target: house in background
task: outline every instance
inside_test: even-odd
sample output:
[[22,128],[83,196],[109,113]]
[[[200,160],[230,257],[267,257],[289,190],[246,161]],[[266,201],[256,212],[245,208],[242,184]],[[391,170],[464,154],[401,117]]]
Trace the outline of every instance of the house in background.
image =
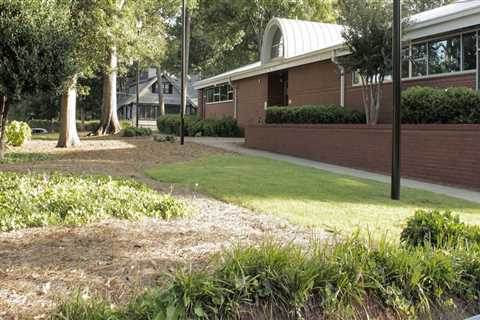
[[[166,114],[179,114],[181,101],[181,80],[174,75],[164,73],[162,78],[159,82],[155,68],[150,68],[140,74],[139,91],[139,107],[138,111],[139,117],[139,126],[156,128],[156,121],[160,115],[159,96],[159,91],[161,89],[164,97]],[[123,89],[117,88],[118,113],[119,119],[136,121],[136,78],[128,79],[126,88]],[[193,88],[192,83],[198,78],[192,77],[188,80],[187,99],[187,107],[186,114],[197,114],[197,91]]]
[[[349,54],[342,36],[343,26],[315,22],[273,18],[265,28],[260,61],[195,83],[194,87],[198,90],[199,106],[200,115],[204,118],[230,116],[236,118],[242,127],[263,121],[266,108],[270,106],[298,106],[310,104],[333,104],[356,110],[363,110],[361,87],[359,80],[355,73],[345,72],[337,62],[339,57]],[[403,39],[403,58],[402,71],[404,88],[415,86],[449,87],[461,86],[479,90],[479,58],[480,0],[464,0],[412,16]],[[388,79],[384,85],[380,118],[381,123],[390,123],[392,108],[392,84]]]

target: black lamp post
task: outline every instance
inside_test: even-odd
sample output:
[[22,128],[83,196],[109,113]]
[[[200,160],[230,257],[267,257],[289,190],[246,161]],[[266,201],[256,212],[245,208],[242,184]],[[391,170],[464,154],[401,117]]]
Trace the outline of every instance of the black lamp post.
[[180,144],[184,146],[184,112],[186,108],[186,88],[187,66],[188,68],[187,61],[187,13],[186,0],[182,0],[182,17],[183,21],[182,26],[182,57],[181,80],[181,92],[180,121]]
[[392,163],[391,186],[391,199],[396,200],[400,200],[400,190],[401,184],[400,163],[401,141],[401,57],[401,0],[394,0],[393,3],[393,54],[393,79],[393,108],[392,131]]
[[[140,72],[140,60],[137,60],[136,67],[136,115],[136,126],[138,129],[139,125],[139,92]],[[142,22],[141,20],[137,20],[137,26],[136,24],[137,30],[137,36],[140,37],[140,31],[142,27]]]

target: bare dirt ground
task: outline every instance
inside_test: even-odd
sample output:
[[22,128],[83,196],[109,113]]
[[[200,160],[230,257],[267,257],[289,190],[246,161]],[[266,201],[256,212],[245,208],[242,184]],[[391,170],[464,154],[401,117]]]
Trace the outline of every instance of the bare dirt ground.
[[[195,212],[191,218],[169,221],[151,219],[135,222],[112,220],[75,228],[59,226],[24,230],[15,232],[0,233],[0,319],[46,319],[60,300],[77,292],[83,295],[102,295],[120,304],[142,288],[165,284],[165,276],[177,265],[198,267],[203,264],[214,254],[233,245],[256,243],[265,239],[306,243],[311,237],[320,238],[325,235],[292,225],[283,220],[271,216],[256,214],[248,210],[184,190],[173,189],[173,194],[189,202],[194,208]],[[26,152],[53,153],[59,155],[56,160],[8,165],[0,165],[0,170],[17,171],[59,171],[83,174],[100,174],[131,177],[148,184],[160,192],[171,192],[171,186],[153,181],[144,176],[143,172],[146,168],[179,161],[186,161],[223,151],[195,144],[188,144],[182,147],[177,144],[155,142],[147,138],[115,138],[85,138],[81,146],[71,150],[55,149],[55,141],[31,141],[21,148]]]

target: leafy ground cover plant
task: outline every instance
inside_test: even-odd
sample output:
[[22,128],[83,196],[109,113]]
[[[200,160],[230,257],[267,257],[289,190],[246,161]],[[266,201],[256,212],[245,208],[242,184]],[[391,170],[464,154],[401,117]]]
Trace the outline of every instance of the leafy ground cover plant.
[[237,247],[226,251],[214,260],[205,270],[197,271],[182,268],[173,274],[170,285],[165,289],[156,289],[148,291],[126,306],[113,310],[100,301],[67,302],[53,319],[70,319],[63,310],[69,310],[70,314],[78,314],[88,309],[87,316],[83,315],[75,319],[311,319],[361,319],[370,318],[419,319],[433,319],[436,310],[461,312],[460,310],[478,311],[480,272],[480,249],[477,245],[468,249],[459,247],[446,250],[429,247],[405,248],[395,243],[384,241],[374,242],[355,236],[326,243],[313,243],[308,247],[270,242],[244,248]]
[[122,219],[137,220],[146,217],[155,217],[163,219],[168,219],[185,216],[188,212],[186,204],[168,195],[162,195],[143,185],[130,180],[99,176],[78,176],[55,174],[25,174],[0,172],[0,231],[8,231],[31,227],[62,224],[71,225],[79,225],[94,222],[113,217]]
[[5,131],[7,139],[7,143],[12,146],[17,147],[22,146],[25,142],[31,138],[32,131],[28,124],[24,122],[12,121],[7,126]]

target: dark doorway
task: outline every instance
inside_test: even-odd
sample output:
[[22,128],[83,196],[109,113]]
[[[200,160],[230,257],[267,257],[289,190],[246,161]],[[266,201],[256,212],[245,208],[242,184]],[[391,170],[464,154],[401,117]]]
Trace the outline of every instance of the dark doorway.
[[288,106],[288,71],[280,71],[278,72],[270,73],[268,76],[268,106]]

